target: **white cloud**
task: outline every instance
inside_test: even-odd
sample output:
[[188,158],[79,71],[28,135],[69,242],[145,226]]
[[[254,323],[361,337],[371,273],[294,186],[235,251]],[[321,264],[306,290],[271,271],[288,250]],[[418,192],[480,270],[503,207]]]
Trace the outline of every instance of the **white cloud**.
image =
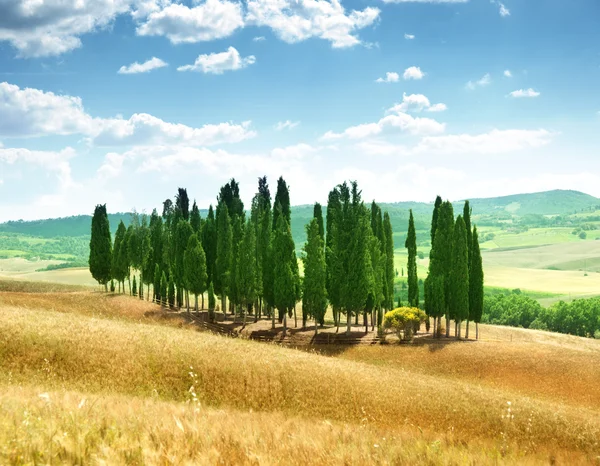
[[144,36],[166,36],[173,44],[188,43],[193,43],[229,37],[234,31],[244,26],[241,4],[223,0],[208,0],[191,8],[185,5],[177,3],[170,3],[162,8],[151,12],[137,28],[137,34]]
[[69,163],[69,159],[73,158],[76,154],[73,148],[68,147],[60,151],[37,151],[24,148],[0,148],[0,163],[5,163],[11,165],[19,162],[23,162],[30,165],[36,165],[41,167],[48,171],[55,172],[61,186],[67,188],[74,185],[71,174],[71,168]]
[[246,23],[261,26],[269,26],[281,40],[290,43],[300,42],[313,37],[317,37],[331,42],[334,48],[351,47],[362,43],[356,34],[359,30],[372,25],[379,18],[380,12],[379,8],[368,7],[363,10],[352,10],[348,15],[339,0],[247,0],[247,8]]
[[289,120],[287,120],[283,122],[279,121],[275,126],[275,130],[280,131],[286,129],[292,129],[298,126],[300,123],[299,121],[293,122]]
[[266,40],[267,39],[263,36],[257,36],[253,38],[253,41],[256,42],[261,42]]
[[499,15],[503,17],[510,16],[510,10],[502,3],[496,0],[491,0],[491,3],[498,5],[499,9]]
[[386,3],[439,3],[437,4],[448,3],[450,4],[455,3],[466,3],[470,0],[383,0],[385,4]]
[[508,70],[505,70],[503,74],[504,74],[504,76],[508,78],[512,78],[513,75],[512,75],[511,71],[507,69]]
[[396,104],[387,111],[388,112],[404,113],[409,112],[420,112],[424,110],[430,112],[441,112],[447,110],[447,106],[443,103],[431,104],[428,98],[422,94],[414,94],[408,95],[404,92],[402,103]]
[[415,39],[415,35],[406,33],[405,32],[404,37],[407,40],[411,40]]
[[495,129],[489,132],[477,135],[461,134],[457,135],[425,136],[415,148],[415,152],[426,153],[433,153],[449,155],[472,153],[479,154],[498,154],[516,151],[528,148],[536,148],[544,146],[551,142],[554,134],[544,129],[534,130],[501,130]]
[[509,95],[510,96],[514,98],[533,98],[537,97],[541,95],[541,93],[531,88],[527,89],[521,89],[510,92]]
[[132,0],[1,0],[0,4],[0,41],[7,41],[17,49],[19,57],[38,57],[58,55],[72,50],[81,46],[80,36],[108,26],[117,15],[127,12]]
[[168,66],[168,64],[162,60],[153,56],[151,59],[141,64],[136,62],[128,66],[122,66],[118,71],[119,74],[130,74],[145,73],[150,71],[156,69]]
[[78,134],[86,136],[96,145],[171,144],[208,145],[239,142],[257,135],[250,128],[250,122],[245,122],[240,125],[231,123],[209,124],[196,128],[180,124],[169,123],[146,113],[135,114],[128,119],[118,118],[94,118],[85,112],[81,99],[77,97],[65,96],[30,88],[20,89],[18,86],[0,82],[0,135],[11,137],[35,137],[53,135],[71,135]]
[[418,80],[422,79],[425,75],[425,73],[421,71],[422,70],[418,67],[412,66],[405,70],[403,76],[404,80],[409,80],[411,79]]
[[398,73],[394,72],[386,72],[386,74],[385,78],[381,78],[381,77],[376,80],[376,82],[381,83],[387,83],[398,82],[400,77]]
[[225,71],[239,70],[255,63],[256,59],[253,55],[242,58],[236,48],[230,46],[226,52],[206,54],[199,55],[193,65],[178,66],[177,71],[197,71],[205,73],[217,74],[221,74]]
[[491,82],[491,75],[487,72],[482,78],[474,82],[473,81],[469,81],[466,86],[467,89],[473,90],[478,87],[484,87],[490,84]]

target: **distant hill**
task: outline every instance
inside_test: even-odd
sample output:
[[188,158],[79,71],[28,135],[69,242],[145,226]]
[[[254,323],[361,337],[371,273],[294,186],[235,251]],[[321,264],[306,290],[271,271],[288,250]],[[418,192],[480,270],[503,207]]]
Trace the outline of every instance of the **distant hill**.
[[[600,199],[578,191],[556,190],[544,192],[527,194],[520,194],[491,198],[471,199],[474,217],[484,217],[497,219],[512,218],[534,215],[568,215],[586,211],[600,209]],[[30,221],[12,221],[0,224],[0,232],[19,234],[48,238],[89,236],[91,220],[89,214],[70,217]],[[412,209],[415,217],[416,228],[419,232],[419,242],[427,242],[433,207],[433,203],[405,202],[379,204],[381,208],[389,213],[397,247],[403,244],[407,228],[410,208]],[[292,232],[298,251],[305,240],[305,226],[313,216],[313,205],[300,205],[292,207]],[[130,221],[130,213],[108,214],[113,236],[121,219],[127,226]],[[454,205],[456,214],[462,211],[463,201],[456,201]],[[207,210],[201,210],[202,217],[206,218]]]

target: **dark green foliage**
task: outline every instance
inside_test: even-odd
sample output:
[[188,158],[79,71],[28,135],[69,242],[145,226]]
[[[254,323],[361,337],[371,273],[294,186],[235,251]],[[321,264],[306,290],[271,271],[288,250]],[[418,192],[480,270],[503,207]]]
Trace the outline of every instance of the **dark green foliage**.
[[284,214],[282,214],[280,205],[276,204],[275,210],[278,219],[277,223],[277,227],[273,233],[272,248],[272,259],[274,279],[274,287],[273,294],[275,307],[280,311],[284,318],[294,307],[297,300],[298,288],[298,278],[294,271],[294,264],[297,270],[297,262],[295,259],[295,248],[290,229]]
[[191,225],[194,232],[196,234],[200,237],[201,229],[201,218],[199,210],[195,200],[194,200],[192,208],[190,215],[190,225]]
[[449,298],[449,315],[458,323],[469,319],[469,282],[468,249],[466,227],[463,218],[459,215],[456,221],[453,237],[453,243],[451,260],[452,264],[450,271],[450,278],[449,283],[450,287]]
[[239,184],[232,178],[229,183],[225,184],[220,190],[220,192],[217,198],[218,204],[224,202],[227,207],[229,216],[233,221],[233,217],[237,215],[237,216],[241,217],[242,221],[245,221],[245,215],[243,202],[241,201],[239,193]]
[[137,285],[136,276],[134,275],[132,283],[132,295],[135,296],[137,295]]
[[409,224],[407,238],[405,244],[405,246],[408,251],[407,273],[408,285],[408,306],[418,308],[419,306],[419,288],[417,270],[417,264],[416,260],[417,256],[417,245],[416,234],[412,210],[410,210]]
[[269,259],[268,255],[271,236],[271,218],[272,214],[271,209],[271,198],[266,176],[258,179],[258,191],[253,198],[251,218],[252,225],[255,230],[256,240],[256,255],[257,267],[256,271],[257,281],[257,294],[260,300],[267,298],[268,305],[272,305],[272,288],[272,273],[269,272]]
[[439,210],[442,204],[442,198],[439,196],[437,196],[435,201],[433,213],[432,217],[431,228],[430,237],[431,235],[431,242],[432,246],[434,244],[435,236],[437,230],[438,222]]
[[470,206],[470,202],[467,200],[464,205],[463,212],[463,219],[465,223],[467,237],[468,255],[468,263],[470,268],[470,262],[471,262],[470,258],[473,245],[472,238],[473,234],[471,224],[472,209]]
[[161,300],[161,281],[162,275],[160,267],[158,264],[155,264],[155,269],[154,273],[153,284],[154,299],[158,304]]
[[385,296],[385,308],[389,310],[393,309],[394,303],[394,279],[395,275],[394,264],[394,246],[393,233],[389,214],[388,214],[387,210],[384,214],[383,225],[384,249],[385,271],[384,275],[385,283],[385,288],[384,292]]
[[173,308],[175,305],[175,285],[173,275],[172,273],[169,274],[168,285],[168,303],[169,307]]
[[165,244],[162,217],[158,215],[156,209],[154,209],[150,217],[150,223],[149,227],[150,233],[150,238],[152,250],[152,261],[154,264],[158,264],[161,271],[164,267],[164,248]]
[[111,278],[112,244],[109,223],[106,210],[106,204],[96,206],[91,225],[91,234],[89,263],[90,271],[94,279],[100,284],[105,286]]
[[472,242],[472,249],[470,259],[469,282],[469,319],[477,323],[481,322],[482,313],[483,311],[484,289],[484,275],[481,255],[478,237],[477,227],[473,227]]
[[178,192],[176,196],[176,210],[178,210],[185,221],[189,221],[189,198],[187,193],[187,189],[182,188],[178,188]]
[[160,283],[160,294],[161,298],[160,302],[164,305],[166,305],[168,301],[168,280],[167,280],[165,272],[163,270]]
[[217,252],[217,227],[214,213],[212,205],[210,205],[207,217],[202,230],[202,245],[206,256],[208,281],[212,282],[214,277]]
[[255,229],[249,220],[243,231],[243,237],[237,254],[238,256],[236,271],[236,279],[237,301],[243,306],[245,316],[247,310],[254,302],[257,296],[258,280],[257,273],[256,238]]
[[278,217],[281,213],[283,215],[288,225],[291,225],[291,211],[289,189],[283,177],[280,177],[277,182],[277,188],[276,195],[274,201],[274,205],[280,204],[281,210],[274,210],[273,215],[273,229],[277,228]]
[[120,222],[115,235],[114,248],[113,248],[111,269],[112,277],[120,284],[124,281],[128,274],[128,259],[127,254],[126,229],[124,223]]
[[178,307],[181,307],[183,303],[183,292],[185,288],[185,254],[190,237],[194,234],[191,225],[182,218],[177,221],[174,239],[174,248],[175,256],[173,272],[177,293],[177,301]]
[[326,274],[326,268],[324,248],[324,241],[319,228],[323,225],[319,225],[318,218],[314,218],[306,227],[307,233],[307,241],[304,247],[304,254],[302,258],[304,265],[303,293],[302,298],[303,311],[310,317],[322,325],[327,307]]
[[216,302],[214,290],[213,283],[211,282],[208,289],[208,307],[209,311],[214,311],[214,310],[216,306]]
[[[317,221],[318,227],[318,232],[320,236],[323,240],[324,243],[325,239],[325,235],[323,215],[322,208],[321,204],[317,202],[317,203],[314,204],[313,213],[313,219],[314,217]],[[307,232],[308,234],[308,229]]]
[[242,219],[236,214],[232,219],[232,241],[230,271],[230,280],[228,288],[228,296],[233,304],[236,305],[241,304],[239,292],[238,288],[237,273],[239,261],[239,253],[244,232],[244,226],[242,223]]
[[198,311],[198,295],[203,294],[206,290],[207,279],[206,264],[206,256],[199,240],[197,234],[192,234],[188,239],[187,246],[184,255],[184,284],[187,290],[195,296],[195,310]]
[[171,199],[166,199],[163,203],[163,207],[162,216],[163,220],[168,221],[168,220],[173,214],[175,208]]
[[341,278],[343,274],[341,268],[342,264],[340,254],[339,242],[337,239],[341,212],[340,191],[336,186],[329,194],[328,199],[326,222],[326,268],[327,272],[326,283],[327,294],[334,311],[334,318],[337,324],[337,314],[341,307]]
[[221,297],[223,306],[222,311],[225,312],[224,305],[226,296],[228,292],[232,249],[232,233],[231,222],[226,204],[222,200],[217,209],[216,217],[217,231],[217,242],[214,281],[214,291]]
[[111,280],[110,283],[110,292],[113,293],[115,292],[115,284],[114,280]]

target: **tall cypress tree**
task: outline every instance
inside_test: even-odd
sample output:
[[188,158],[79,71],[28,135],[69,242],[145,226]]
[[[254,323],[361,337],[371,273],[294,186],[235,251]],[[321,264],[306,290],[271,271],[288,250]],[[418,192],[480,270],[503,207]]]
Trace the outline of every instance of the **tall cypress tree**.
[[207,265],[207,269],[208,283],[212,283],[214,279],[217,250],[217,227],[213,208],[210,204],[205,224],[202,230],[202,245],[205,252]]
[[180,212],[182,217],[185,221],[189,221],[189,198],[187,193],[187,189],[183,188],[178,188],[178,192],[176,196],[176,209]]
[[272,247],[272,261],[274,272],[274,302],[275,306],[283,317],[284,333],[284,337],[287,332],[287,315],[292,310],[295,305],[297,297],[297,288],[298,284],[293,269],[292,259],[295,255],[295,248],[290,228],[283,213],[282,213],[280,204],[276,204],[275,210],[277,219],[277,226],[273,234]]
[[112,256],[111,268],[112,276],[118,283],[119,293],[121,290],[122,284],[124,292],[124,281],[126,277],[127,270],[124,261],[124,257],[127,253],[127,246],[125,237],[126,235],[126,229],[122,220],[121,220],[116,231]]
[[106,293],[108,290],[107,284],[111,278],[112,246],[110,227],[106,209],[106,204],[102,205],[97,205],[92,218],[90,248],[89,265],[90,271],[93,277],[99,284],[104,285]]
[[324,241],[320,231],[320,226],[317,218],[313,218],[306,226],[307,240],[303,248],[304,254],[302,258],[304,266],[303,295],[302,306],[307,316],[312,317],[315,321],[315,336],[317,333],[317,323],[322,325],[327,307],[326,274],[326,268],[324,246]]
[[450,291],[449,295],[450,299],[449,305],[450,313],[453,317],[457,326],[457,339],[461,338],[461,321],[469,319],[469,278],[468,255],[468,249],[466,227],[463,218],[459,215],[456,221],[453,236],[452,257],[451,255],[452,265],[450,275]]
[[390,217],[387,211],[384,214],[383,225],[383,229],[385,245],[384,249],[385,253],[385,291],[386,301],[385,308],[390,311],[394,306],[394,280],[395,276],[394,261],[394,249],[393,232]]
[[[256,258],[257,266],[256,270],[257,284],[257,292],[258,308],[255,314],[256,320],[262,312],[263,303],[266,294],[272,294],[267,290],[272,289],[272,274],[269,274],[268,253],[271,236],[271,197],[266,177],[258,178],[258,190],[253,199],[251,217],[252,225],[255,230],[256,242]],[[272,299],[270,299],[268,304],[272,305]]]
[[318,228],[318,232],[320,236],[323,240],[323,245],[325,241],[325,234],[323,216],[322,207],[320,203],[316,202],[314,205],[313,212],[313,216],[317,221]]
[[159,264],[155,264],[153,279],[153,288],[154,300],[157,304],[161,302],[162,298],[161,293],[161,284],[162,272],[160,268]]
[[242,219],[237,215],[232,216],[232,245],[231,252],[230,275],[231,278],[229,284],[228,295],[233,306],[230,311],[235,312],[235,307],[241,304],[237,278],[239,277],[237,272],[240,258],[239,253],[244,233],[244,226],[242,223]]
[[[443,302],[444,313],[446,317],[446,336],[449,337],[450,331],[450,321],[451,317],[450,312],[450,285],[452,266],[452,248],[455,223],[454,219],[453,206],[449,201],[444,201],[440,207],[433,249],[434,261],[437,267],[435,271],[436,278],[443,284],[444,295],[435,299],[439,302]],[[436,317],[440,318],[441,314]]]
[[[177,304],[180,309],[183,304],[186,286],[185,273],[185,264],[184,266],[185,253],[188,245],[189,239],[194,233],[190,224],[182,218],[180,218],[177,223],[174,240],[175,244],[175,266],[173,271],[177,292]],[[186,300],[186,304],[189,309],[189,300]]]
[[192,208],[190,215],[190,225],[191,225],[194,232],[196,234],[200,237],[201,231],[201,218],[199,210],[196,201],[194,200]]
[[411,208],[410,212],[408,232],[405,244],[405,246],[408,251],[407,276],[408,286],[408,300],[409,306],[415,307],[419,307],[419,291],[417,269],[417,264],[416,260],[417,256],[417,249],[416,230],[415,230],[413,213]]
[[228,210],[224,200],[222,200],[217,207],[216,219],[217,227],[217,241],[214,283],[214,292],[221,297],[221,311],[226,314],[226,300],[229,288],[229,283],[232,248],[232,228]]
[[198,312],[198,295],[203,294],[206,290],[207,273],[206,270],[206,256],[199,240],[197,234],[193,234],[189,237],[184,254],[184,280],[186,288],[189,292],[193,294],[195,299],[194,304],[195,311]]
[[[158,265],[161,273],[164,268],[164,251],[163,224],[162,217],[158,215],[156,209],[154,209],[150,218],[150,238],[152,250],[152,254],[151,261],[154,265]],[[160,287],[160,274],[157,281],[156,276],[153,283],[154,283],[154,297],[157,302],[159,301]]]
[[273,228],[274,230],[277,226],[278,217],[280,213],[283,215],[288,225],[291,225],[291,211],[289,189],[283,177],[280,177],[277,182],[277,188],[276,195],[274,201],[274,205],[279,204],[281,208],[280,212],[274,209],[273,216]]
[[470,257],[472,249],[473,244],[472,243],[472,232],[471,223],[472,209],[470,206],[470,202],[467,200],[464,205],[463,212],[463,219],[465,223],[467,237],[468,259],[468,265],[470,269]]
[[161,301],[160,301],[163,306],[167,306],[168,304],[168,281],[165,273],[163,270],[160,285],[160,291]]
[[338,224],[341,217],[341,210],[340,191],[338,186],[329,193],[328,199],[326,221],[326,286],[328,297],[332,307],[335,325],[339,327],[339,318],[341,311],[341,282],[343,278],[343,274],[341,270],[341,262],[338,235],[339,228]]
[[237,296],[239,303],[242,307],[242,311],[244,315],[244,324],[245,326],[247,316],[257,296],[257,291],[258,279],[257,274],[258,264],[256,252],[256,231],[250,220],[243,230],[243,236],[241,245],[238,251],[238,256],[235,280],[237,284]]
[[[469,278],[470,282],[469,289],[469,320],[476,322],[476,337],[478,340],[478,323],[480,323],[483,310],[484,284],[484,276],[481,253],[478,238],[478,234],[476,226],[473,229],[472,243],[471,264]],[[467,325],[467,338],[468,336],[468,323]]]
[[432,217],[431,230],[430,234],[431,236],[431,247],[433,247],[435,236],[437,229],[438,222],[439,210],[442,204],[442,198],[438,195],[435,200],[433,213]]

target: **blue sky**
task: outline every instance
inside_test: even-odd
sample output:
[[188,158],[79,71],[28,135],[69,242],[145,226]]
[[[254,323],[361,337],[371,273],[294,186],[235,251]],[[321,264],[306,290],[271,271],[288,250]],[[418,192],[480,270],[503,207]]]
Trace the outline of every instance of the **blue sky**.
[[578,189],[600,197],[600,3],[594,0],[465,1],[297,0],[0,0],[0,220],[43,218],[93,212],[94,204],[107,202],[109,211],[151,210],[183,185],[203,208],[214,201],[218,188],[232,176],[239,180],[247,204],[255,190],[257,177],[266,174],[273,185],[280,174],[289,182],[293,204],[324,202],[332,186],[346,179],[357,179],[367,201],[432,201],[438,193],[451,200],[554,189]]

